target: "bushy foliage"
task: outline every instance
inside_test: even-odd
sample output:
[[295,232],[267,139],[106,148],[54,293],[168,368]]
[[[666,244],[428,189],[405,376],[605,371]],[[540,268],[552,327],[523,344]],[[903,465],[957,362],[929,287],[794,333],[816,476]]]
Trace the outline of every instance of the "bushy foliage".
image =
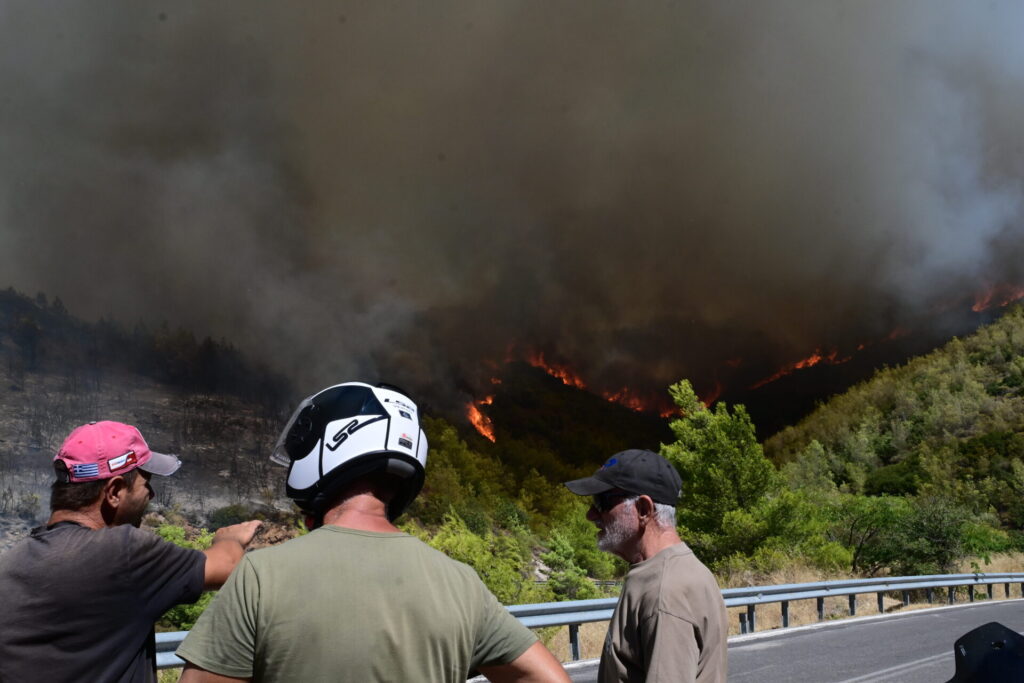
[[586,571],[575,563],[575,550],[567,538],[556,531],[549,540],[549,550],[541,556],[540,560],[547,565],[550,571],[549,580],[549,588],[558,599],[565,600],[580,600],[600,597],[600,593],[592,582],[588,580]]
[[1018,306],[1006,312],[1001,319],[965,339],[954,339],[943,348],[898,367],[880,371],[875,377],[830,400],[798,425],[786,429],[765,443],[766,451],[776,463],[798,463],[794,473],[825,475],[841,491],[874,495],[932,495],[940,491],[976,515],[994,509],[1001,523],[1014,530],[1024,529],[1024,478],[1024,309]]
[[549,596],[543,588],[536,585],[528,570],[526,561],[530,554],[530,548],[526,538],[510,534],[485,532],[481,534],[474,533],[456,513],[448,512],[440,528],[426,539],[429,544],[449,556],[474,568],[482,580],[502,603],[512,604],[541,601]]
[[[190,630],[213,598],[214,592],[204,592],[195,603],[176,605],[166,612],[157,623],[160,627],[170,630]],[[205,550],[211,546],[213,538],[213,533],[205,529],[194,529],[189,532],[183,526],[171,524],[162,524],[154,531],[158,536],[181,547],[197,550]]]

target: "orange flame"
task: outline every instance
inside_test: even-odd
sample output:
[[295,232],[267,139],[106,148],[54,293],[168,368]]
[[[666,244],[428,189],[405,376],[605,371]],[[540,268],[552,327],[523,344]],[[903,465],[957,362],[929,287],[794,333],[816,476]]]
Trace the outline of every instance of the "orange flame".
[[785,366],[772,375],[759,381],[750,387],[751,390],[756,389],[775,381],[797,370],[809,368],[822,363],[830,365],[837,365],[851,360],[851,356],[839,357],[838,349],[834,349],[827,353],[818,348],[810,356]]
[[971,310],[978,313],[994,306],[1004,307],[1016,301],[1024,298],[1024,287],[1020,287],[1005,285],[995,285],[984,292],[975,296],[975,302]]
[[646,408],[645,402],[639,397],[634,394],[626,387],[623,387],[616,391],[608,391],[602,392],[602,397],[608,401],[622,405],[636,412],[643,412]]
[[582,390],[586,390],[586,384],[566,366],[548,363],[545,359],[543,351],[533,354],[527,358],[527,362],[532,366],[543,370],[550,375],[561,380],[566,385],[575,387]]
[[490,405],[493,401],[493,396],[489,396],[477,402],[471,402],[467,404],[467,417],[476,430],[483,436],[492,442],[496,442],[493,424],[490,419],[479,410],[478,405]]

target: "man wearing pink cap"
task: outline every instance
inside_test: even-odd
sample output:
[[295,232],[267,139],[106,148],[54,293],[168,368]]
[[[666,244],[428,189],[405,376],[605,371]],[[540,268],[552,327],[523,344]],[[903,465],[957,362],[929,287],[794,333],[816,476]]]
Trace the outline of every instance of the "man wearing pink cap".
[[168,609],[177,604],[194,602],[204,590],[219,588],[241,558],[260,522],[252,521],[218,529],[211,547],[203,552],[178,547],[138,528],[154,491],[149,482],[152,475],[171,476],[181,465],[177,457],[152,451],[135,427],[107,420],[80,426],[69,435],[53,460],[57,480],[51,486],[51,519],[0,557],[0,594],[4,603],[0,613],[0,681],[92,681],[155,682],[155,647],[152,624]]

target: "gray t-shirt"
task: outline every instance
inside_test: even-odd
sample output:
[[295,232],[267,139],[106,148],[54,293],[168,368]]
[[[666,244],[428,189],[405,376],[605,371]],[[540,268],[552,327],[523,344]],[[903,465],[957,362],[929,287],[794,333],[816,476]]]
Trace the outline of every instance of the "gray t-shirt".
[[485,664],[505,664],[515,659],[536,641],[536,637],[511,616],[482,583],[472,568],[453,560],[408,534],[368,532],[326,525],[301,538],[247,554],[177,651],[182,658],[214,673],[259,681],[415,681],[419,683],[465,681],[470,670]]
[[3,683],[79,681],[141,683],[155,680],[154,622],[173,605],[196,601],[204,587],[205,554],[168,543],[150,532],[127,525],[95,530],[70,522],[61,522],[50,528],[40,527],[0,557],[0,679]]
[[727,674],[727,614],[721,592],[713,575],[696,557],[684,542],[667,548],[656,555],[631,567],[610,624],[599,668],[598,680],[602,683],[645,681],[650,682],[674,682],[725,683]]

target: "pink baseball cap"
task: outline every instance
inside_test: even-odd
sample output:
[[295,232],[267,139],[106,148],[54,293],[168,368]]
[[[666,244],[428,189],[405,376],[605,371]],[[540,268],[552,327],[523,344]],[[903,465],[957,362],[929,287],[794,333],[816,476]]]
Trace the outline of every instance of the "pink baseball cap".
[[150,473],[165,476],[171,475],[182,465],[177,456],[159,453],[152,451],[138,430],[133,426],[113,421],[101,421],[79,426],[69,435],[54,458],[54,462],[60,461],[66,466],[70,482],[82,482],[110,478],[138,468]]

